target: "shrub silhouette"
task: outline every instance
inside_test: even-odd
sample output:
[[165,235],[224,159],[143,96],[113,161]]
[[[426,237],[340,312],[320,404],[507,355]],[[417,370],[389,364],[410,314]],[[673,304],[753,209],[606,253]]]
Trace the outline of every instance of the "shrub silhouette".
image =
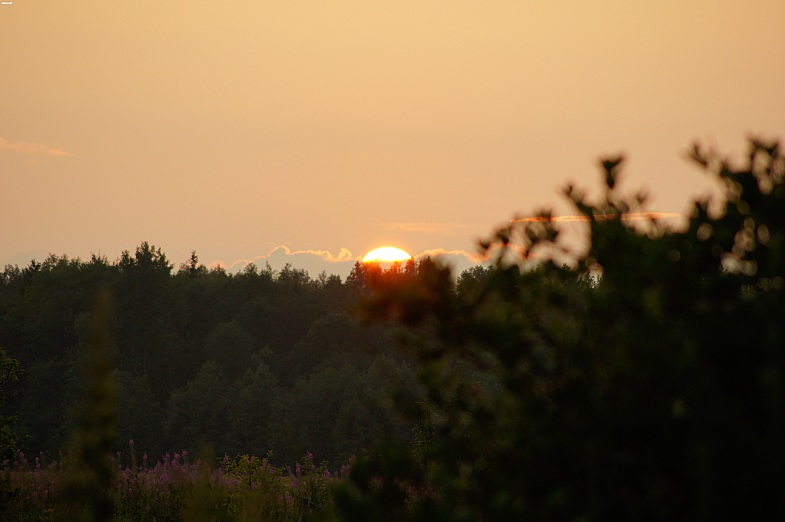
[[[745,166],[739,168],[696,145],[690,154],[697,163],[724,182],[726,197],[720,213],[710,213],[708,200],[695,203],[686,230],[670,231],[653,220],[641,228],[624,217],[643,210],[645,196],[624,196],[619,190],[620,157],[601,162],[605,193],[600,203],[591,203],[574,187],[565,192],[590,229],[590,246],[573,270],[554,261],[562,248],[557,226],[548,213],[501,228],[482,247],[497,260],[492,268],[457,293],[447,269],[429,264],[412,279],[393,285],[378,284],[364,308],[369,317],[403,322],[419,334],[408,346],[420,362],[419,378],[429,399],[409,415],[427,423],[427,450],[391,444],[353,466],[351,482],[336,492],[341,515],[348,520],[606,520],[782,518],[785,514],[785,309],[785,161],[778,144],[751,140]],[[538,256],[546,258],[533,269],[522,270]]]

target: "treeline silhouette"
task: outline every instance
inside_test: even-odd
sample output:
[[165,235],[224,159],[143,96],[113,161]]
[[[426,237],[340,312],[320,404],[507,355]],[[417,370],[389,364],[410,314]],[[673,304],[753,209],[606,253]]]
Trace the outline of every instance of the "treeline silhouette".
[[397,329],[390,325],[362,325],[352,310],[358,299],[368,293],[368,281],[383,274],[388,280],[412,275],[429,260],[383,270],[377,265],[357,264],[345,282],[338,276],[323,273],[314,279],[305,271],[288,265],[279,271],[250,265],[236,275],[200,264],[196,253],[176,270],[162,250],[144,242],[132,252],[125,251],[115,263],[94,255],[89,261],[53,255],[25,267],[7,266],[0,276],[0,341],[8,356],[20,362],[22,371],[14,397],[7,398],[2,406],[7,417],[18,416],[12,426],[16,439],[6,444],[6,459],[18,448],[55,457],[65,448],[83,392],[83,370],[88,318],[94,297],[100,289],[108,290],[112,311],[113,364],[119,384],[119,420],[116,449],[127,453],[131,439],[140,458],[144,452],[152,463],[168,452],[207,446],[217,455],[273,453],[273,461],[292,463],[307,453],[339,465],[353,455],[371,448],[385,437],[411,438],[411,426],[387,405],[387,393],[392,387],[419,393],[410,360],[396,348]]

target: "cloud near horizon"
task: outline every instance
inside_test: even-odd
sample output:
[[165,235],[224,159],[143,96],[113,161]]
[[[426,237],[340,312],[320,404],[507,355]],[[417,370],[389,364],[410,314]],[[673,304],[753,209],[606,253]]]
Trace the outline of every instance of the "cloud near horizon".
[[[279,269],[288,263],[297,268],[307,270],[312,276],[324,270],[328,272],[332,270],[344,276],[350,272],[355,263],[362,260],[362,255],[355,255],[349,250],[342,247],[337,255],[327,250],[308,249],[304,250],[293,250],[283,244],[275,247],[266,254],[261,255],[248,259],[238,259],[228,264],[220,259],[206,265],[213,268],[220,268],[230,271],[234,269],[240,270],[251,264],[261,262],[269,263],[273,269]],[[411,255],[415,260],[430,256],[453,266],[457,269],[463,269],[486,261],[480,255],[457,249],[451,250],[439,248],[424,251]]]
[[477,253],[472,253],[457,249],[451,250],[447,250],[440,248],[435,249],[429,249],[412,256],[416,259],[427,257],[432,257],[436,258],[443,257],[462,257],[474,264],[478,264],[487,260],[487,257]]
[[19,141],[12,143],[0,137],[0,151],[4,150],[21,153],[27,155],[38,155],[58,157],[70,157],[74,154],[60,148],[52,147],[42,144]]
[[315,250],[311,249],[303,250],[292,250],[283,244],[275,247],[265,255],[261,255],[248,259],[238,259],[227,265],[222,259],[215,261],[209,265],[219,267],[229,270],[238,265],[246,266],[257,261],[267,260],[279,253],[285,256],[299,256],[306,255],[318,257],[329,263],[341,263],[360,260],[362,258],[354,255],[347,248],[341,248],[337,256],[331,252],[326,250]]

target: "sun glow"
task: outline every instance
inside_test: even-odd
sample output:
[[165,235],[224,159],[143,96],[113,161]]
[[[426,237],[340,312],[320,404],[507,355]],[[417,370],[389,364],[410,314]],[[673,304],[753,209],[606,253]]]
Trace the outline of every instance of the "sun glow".
[[403,250],[395,247],[385,246],[370,251],[363,257],[362,262],[366,263],[371,262],[399,262],[406,261],[412,258],[412,256]]

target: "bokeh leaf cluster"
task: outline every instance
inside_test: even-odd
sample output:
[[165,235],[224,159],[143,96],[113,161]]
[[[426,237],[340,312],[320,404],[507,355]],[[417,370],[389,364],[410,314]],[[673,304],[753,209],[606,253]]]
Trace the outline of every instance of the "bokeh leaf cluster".
[[454,286],[448,269],[430,264],[407,281],[379,283],[364,309],[369,318],[398,321],[411,327],[410,349],[420,363],[418,378],[427,390],[427,400],[406,411],[418,425],[414,447],[391,444],[353,466],[351,483],[338,492],[338,504],[345,519],[412,520],[676,520],[775,519],[785,517],[785,159],[778,144],[750,139],[748,156],[740,167],[697,145],[690,154],[700,167],[724,183],[726,199],[720,202],[696,201],[686,227],[670,230],[655,220],[635,221],[630,216],[644,216],[646,195],[622,193],[623,159],[602,160],[603,196],[594,202],[572,186],[565,193],[587,226],[591,244],[572,267],[564,265],[559,255],[566,250],[556,223],[546,211],[537,219],[519,220],[499,230],[483,246],[496,263],[464,274]]

